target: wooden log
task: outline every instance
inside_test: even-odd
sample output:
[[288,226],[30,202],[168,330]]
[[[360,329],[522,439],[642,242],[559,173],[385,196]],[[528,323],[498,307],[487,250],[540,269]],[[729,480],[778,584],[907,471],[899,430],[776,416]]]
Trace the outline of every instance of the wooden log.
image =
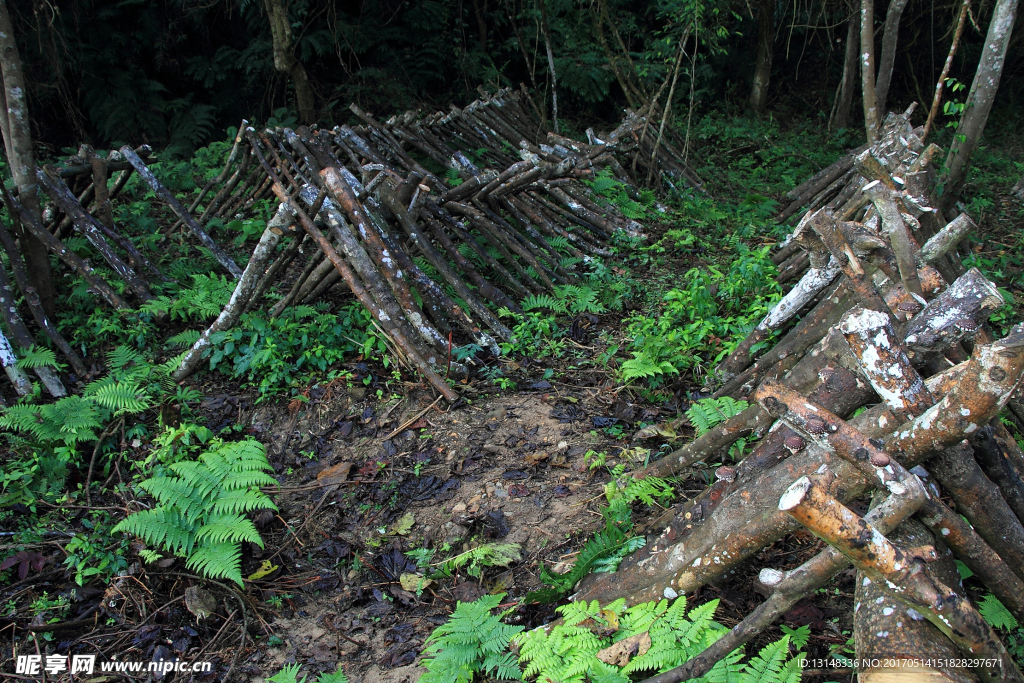
[[[915,610],[899,602],[885,586],[858,572],[854,592],[854,632],[856,656],[861,665],[857,670],[858,678],[865,683],[883,683],[897,680],[906,683],[938,683],[944,681],[955,683],[971,683],[976,680],[968,668],[955,666],[960,654],[956,646],[938,629]],[[896,529],[880,532],[902,548],[935,547],[938,558],[927,565],[939,581],[949,586],[960,586],[960,579],[951,552],[916,520],[906,520]]]
[[969,601],[933,577],[919,556],[911,555],[895,546],[877,530],[841,503],[822,485],[807,477],[802,477],[789,488],[779,501],[779,509],[786,512],[817,536],[839,550],[873,581],[890,586],[898,599],[924,616],[957,645],[963,656],[979,663],[974,669],[982,680],[1024,682],[1024,678],[996,634]]
[[74,226],[102,256],[107,263],[122,280],[127,284],[140,300],[144,302],[153,299],[145,280],[136,274],[117,254],[105,239],[96,220],[81,206],[69,189],[62,181],[53,179],[44,169],[37,169],[36,176],[40,184],[50,197],[73,221]]
[[888,317],[881,312],[868,310],[858,307],[846,313],[838,325],[855,357],[860,361],[861,369],[876,392],[890,407],[896,416],[902,419],[920,414],[933,403],[922,378],[913,367]]
[[427,345],[439,353],[443,353],[445,349],[445,338],[422,316],[412,296],[412,292],[396,260],[387,249],[376,230],[372,226],[365,209],[356,197],[355,192],[343,176],[339,169],[334,167],[325,167],[320,173],[323,182],[333,200],[344,209],[394,295],[405,317]]
[[282,203],[273,218],[269,221],[244,270],[229,300],[216,319],[200,336],[185,355],[171,377],[177,382],[181,382],[195,371],[203,359],[204,352],[211,346],[210,338],[213,334],[230,329],[236,324],[252,297],[280,239],[281,232],[278,228],[295,222],[295,214],[287,205]]
[[923,300],[923,292],[917,274],[917,267],[915,263],[913,241],[898,207],[892,190],[881,182],[875,181],[863,187],[863,191],[874,206],[897,259],[900,275],[905,289]]
[[[733,651],[756,637],[805,597],[812,594],[851,564],[841,552],[828,545],[826,549],[795,569],[791,570],[772,582],[773,591],[766,601],[760,604],[739,623],[698,655],[676,669],[646,679],[641,683],[677,683],[702,677],[711,670],[716,663]],[[865,521],[884,534],[890,533],[917,510],[926,496],[922,488],[912,488],[904,496],[890,495],[865,516]]]
[[984,475],[974,458],[971,446],[964,441],[952,447],[947,448],[929,459],[927,467],[947,492],[953,496],[957,503],[957,511],[965,516],[978,533],[1020,578],[1024,580],[1024,527],[1001,495],[998,487]]
[[926,242],[915,256],[919,264],[932,264],[938,261],[976,229],[976,225],[966,213],[962,213],[947,224]]
[[[84,379],[87,374],[84,364],[80,358],[45,312],[37,292],[28,277],[25,264],[17,244],[5,225],[0,222],[0,245],[7,254],[14,278],[33,316],[40,328],[62,353],[79,379]],[[8,211],[8,215],[20,233],[24,230],[20,226],[20,218],[17,212]]]
[[217,261],[236,279],[240,278],[243,272],[235,263],[213,240],[163,184],[159,181],[142,160],[129,146],[125,145],[120,150],[121,154],[127,159],[161,200],[180,218],[193,234],[214,256]]
[[[436,268],[443,278],[467,304],[472,312],[492,331],[505,341],[511,340],[511,331],[492,314],[467,287],[462,279],[437,252],[388,187],[382,186],[379,194],[382,202],[396,217],[403,230],[414,242],[430,263]],[[481,287],[481,293],[486,297],[489,291],[495,297],[499,291],[488,283],[477,272],[477,279],[488,287],[487,292]],[[457,253],[457,249],[452,249]]]
[[821,239],[832,255],[836,258],[848,280],[851,288],[862,305],[866,308],[883,312],[891,315],[891,312],[872,284],[868,273],[862,265],[834,219],[823,211],[819,211],[811,219],[808,224]]
[[31,394],[33,389],[31,381],[23,370],[17,367],[18,360],[10,343],[1,331],[0,334],[0,362],[19,396],[23,396]]
[[960,380],[949,393],[921,415],[898,428],[886,441],[886,451],[901,453],[905,465],[912,467],[933,453],[953,445],[985,424],[1003,407],[1020,382],[1024,369],[1024,325],[1018,325],[1003,339],[988,345],[976,345],[969,362],[961,374]]
[[114,308],[123,310],[130,309],[124,299],[101,277],[95,274],[92,268],[86,262],[71,251],[56,237],[46,230],[41,223],[4,189],[4,200],[9,212],[13,208],[27,232],[39,239],[47,248],[73,269],[88,283],[89,287]]
[[1024,582],[1008,566],[1004,561],[963,518],[939,500],[934,494],[920,508],[918,519],[953,550],[955,554],[1018,619],[1024,618]]
[[1006,503],[1016,516],[1019,522],[1024,522],[1024,480],[1012,461],[1011,448],[1020,450],[1013,438],[1005,439],[999,438],[995,425],[990,425],[983,428],[971,437],[970,442],[977,462],[989,480],[996,483]]
[[[944,351],[963,340],[972,338],[987,318],[989,314],[1003,304],[1003,298],[997,287],[976,269],[972,268],[932,301],[913,319],[904,325],[903,332],[909,354],[915,363],[922,362],[916,356],[925,345],[931,353],[937,350]],[[936,341],[940,335],[943,342]]]
[[458,396],[439,375],[435,372],[392,318],[382,311],[380,307],[345,261],[334,249],[323,234],[289,195],[260,151],[255,135],[250,131],[248,137],[260,162],[273,182],[274,191],[282,202],[288,204],[298,217],[303,228],[317,244],[339,271],[353,293],[389,335],[394,343],[410,360],[416,369],[450,402],[457,400]]
[[[837,490],[844,500],[863,492],[866,482],[858,472],[835,454],[817,447],[805,448],[805,442],[788,428],[780,427],[761,440],[752,453],[736,466],[736,477],[731,481],[719,480],[696,499],[676,508],[670,525],[652,542],[624,561],[617,573],[592,575],[581,581],[578,598],[606,602],[625,596],[630,602],[657,599],[665,589],[681,593],[689,591],[721,574],[796,527],[780,513],[762,514],[764,510],[774,510],[775,494],[799,476],[812,473],[824,464],[841,475],[836,481]],[[821,373],[825,380],[811,393],[813,399],[841,414],[847,414],[866,401],[871,392],[868,385],[843,368],[825,367]]]
[[700,461],[705,461],[721,452],[741,438],[765,432],[775,420],[758,405],[753,405],[718,425],[688,444],[633,474],[634,478],[640,479],[652,476],[662,478],[670,476]]
[[[4,324],[12,341],[26,351],[35,344],[32,336],[17,311],[16,300],[3,266],[0,263],[0,309]],[[59,398],[66,396],[67,392],[54,368],[49,365],[32,368],[52,397]],[[16,377],[10,375],[13,383]],[[16,388],[20,385],[15,383]]]
[[780,328],[800,311],[835,279],[841,271],[838,261],[829,254],[810,253],[811,267],[800,280],[771,310],[731,354],[718,365],[715,372],[726,382],[748,367],[751,361],[751,349],[757,344],[767,339],[772,332]]

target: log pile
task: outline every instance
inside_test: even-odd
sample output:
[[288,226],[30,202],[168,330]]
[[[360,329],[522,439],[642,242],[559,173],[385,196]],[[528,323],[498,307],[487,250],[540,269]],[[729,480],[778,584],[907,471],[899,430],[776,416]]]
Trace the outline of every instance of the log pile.
[[[615,232],[640,233],[644,228],[582,182],[604,172],[636,200],[644,178],[701,189],[701,182],[683,160],[671,135],[656,139],[645,112],[628,112],[620,126],[607,134],[589,131],[587,144],[544,131],[526,88],[486,94],[466,107],[424,116],[411,111],[382,123],[354,104],[350,109],[361,124],[330,129],[306,128],[256,131],[243,121],[223,168],[186,207],[159,180],[145,164],[151,150],[126,146],[103,157],[86,147],[62,170],[47,166],[36,171],[40,187],[49,199],[41,222],[27,213],[15,197],[5,198],[11,214],[73,270],[111,307],[124,310],[153,298],[148,281],[167,277],[117,229],[110,204],[134,172],[149,186],[168,215],[165,237],[182,230],[238,282],[229,303],[186,355],[174,378],[181,381],[201,364],[213,333],[233,327],[244,312],[262,305],[262,297],[293,265],[300,273],[287,294],[270,307],[269,315],[278,316],[289,306],[316,301],[335,285],[346,288],[365,306],[403,364],[419,373],[449,401],[457,398],[447,379],[466,375],[466,367],[452,359],[452,347],[471,342],[500,354],[498,342],[510,340],[512,332],[492,310],[521,311],[517,301],[575,282],[593,256],[608,256],[607,244]],[[214,221],[248,217],[259,200],[276,197],[279,208],[243,268],[210,235]],[[123,296],[62,243],[73,230],[84,237],[126,287]],[[0,355],[19,392],[30,390],[30,384],[2,342]],[[53,338],[80,375],[82,363],[62,339]],[[423,164],[447,169],[445,174],[432,173]]]
[[[802,599],[851,566],[857,571],[855,634],[857,657],[877,663],[866,677],[899,673],[903,680],[1024,680],[1002,643],[963,591],[951,559],[960,559],[1013,614],[1024,619],[1024,455],[997,416],[1024,378],[1024,324],[996,340],[986,321],[1004,301],[997,287],[974,268],[964,273],[954,250],[974,226],[967,214],[943,214],[938,208],[931,162],[940,150],[921,145],[909,122],[911,111],[888,117],[877,144],[816,176],[796,192],[805,209],[792,235],[776,256],[790,291],[717,369],[715,395],[749,399],[749,408],[633,476],[681,474],[697,463],[719,461],[740,437],[757,439],[754,449],[737,464],[718,468],[715,482],[695,498],[679,504],[650,526],[647,545],[625,560],[617,573],[592,575],[582,581],[572,599],[636,603],[681,595],[726,576],[767,546],[802,528],[826,542],[824,550],[793,570],[763,567],[759,578],[770,597],[710,648],[682,667],[649,680],[671,683],[701,676],[728,653],[757,636]],[[855,514],[849,504],[870,497],[867,516]],[[750,353],[757,343],[775,340],[758,358]]]

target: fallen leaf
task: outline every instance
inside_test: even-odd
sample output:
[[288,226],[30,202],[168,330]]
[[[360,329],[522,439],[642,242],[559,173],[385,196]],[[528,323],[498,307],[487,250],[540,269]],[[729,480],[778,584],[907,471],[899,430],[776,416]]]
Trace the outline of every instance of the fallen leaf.
[[347,481],[350,472],[352,468],[352,463],[347,462],[343,462],[322,470],[317,476],[318,483],[323,487],[332,486],[336,486]]
[[643,632],[620,641],[598,652],[596,658],[607,664],[622,667],[628,664],[633,656],[640,656],[646,653],[650,648],[652,643],[649,632]]
[[400,577],[399,582],[404,590],[413,593],[418,593],[433,584],[432,580],[413,573],[403,573]]
[[208,591],[200,587],[195,586],[191,586],[185,589],[184,596],[187,609],[198,619],[205,619],[211,615],[216,609],[217,603],[215,597]]
[[602,609],[601,612],[601,617],[605,619],[610,627],[618,631],[619,625],[619,620],[618,616],[614,611],[606,609]]
[[396,521],[392,527],[392,533],[396,535],[408,535],[415,523],[415,517],[413,512],[407,511],[400,519]]
[[264,560],[258,570],[247,577],[247,580],[252,581],[257,581],[271,574],[279,568],[278,564],[273,566],[269,560]]
[[537,452],[529,453],[524,458],[525,464],[532,466],[536,465],[548,459],[550,455],[545,451],[539,451]]
[[659,437],[672,439],[677,438],[677,434],[671,426],[666,424],[651,424],[637,431],[634,435],[633,439],[649,439]]

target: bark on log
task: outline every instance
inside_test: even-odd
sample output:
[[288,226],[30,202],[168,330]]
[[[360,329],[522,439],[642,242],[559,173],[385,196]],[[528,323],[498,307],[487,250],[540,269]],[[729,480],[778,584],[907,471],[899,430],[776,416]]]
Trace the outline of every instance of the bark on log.
[[984,475],[973,456],[973,451],[968,443],[964,442],[946,449],[929,460],[928,469],[957,502],[957,511],[965,516],[978,533],[1020,578],[1024,580],[1024,527],[1002,497],[997,486]]
[[274,171],[263,156],[253,133],[249,131],[248,136],[254,151],[272,181],[275,194],[296,213],[303,228],[318,245],[339,271],[353,293],[389,335],[396,345],[411,361],[418,371],[450,402],[457,400],[458,396],[441,377],[437,375],[415,347],[389,316],[384,313],[348,265],[334,249],[323,234],[287,193]]
[[77,272],[89,284],[89,288],[97,293],[115,309],[128,309],[129,307],[122,297],[102,278],[94,273],[92,269],[86,262],[71,251],[58,239],[43,227],[37,218],[32,215],[15,199],[3,188],[4,200],[9,211],[13,208],[21,222],[28,232],[41,241],[46,247]]
[[[858,572],[855,585],[854,629],[856,657],[863,664],[858,669],[858,678],[865,683],[883,683],[894,679],[909,683],[937,683],[944,680],[953,683],[972,683],[977,680],[969,669],[952,666],[960,658],[958,649],[945,635],[916,611],[899,602],[885,586]],[[939,558],[927,566],[944,585],[960,587],[960,578],[951,554],[924,526],[913,520],[908,520],[892,531],[877,530],[902,548],[935,546]]]
[[[30,309],[37,323],[47,336],[58,348],[68,361],[72,369],[80,379],[84,379],[87,373],[83,362],[50,319],[42,305],[37,292],[29,280],[21,254],[12,236],[4,225],[0,222],[0,245],[7,254],[15,280]],[[8,211],[9,218],[16,224],[20,223],[20,218],[17,212]],[[19,227],[18,232],[24,232]]]
[[148,284],[125,263],[121,259],[105,239],[96,220],[87,213],[62,180],[52,178],[44,169],[37,169],[36,173],[37,179],[51,199],[72,219],[74,226],[102,256],[107,263],[114,271],[131,289],[142,302],[152,299],[152,295],[149,291]]
[[901,453],[906,466],[913,467],[931,454],[953,445],[985,424],[1003,407],[1020,382],[1024,369],[1024,325],[1018,325],[1003,339],[988,345],[976,345],[969,362],[956,386],[933,406],[918,417],[900,426],[886,441],[886,451]]
[[25,372],[16,366],[18,360],[11,345],[5,336],[0,331],[0,364],[2,364],[18,395],[23,396],[32,393],[32,384]]
[[[850,561],[835,548],[828,548],[798,567],[786,573],[780,582],[773,584],[774,590],[770,596],[727,633],[700,654],[676,669],[646,679],[643,683],[677,683],[702,677],[719,661],[731,652],[756,637],[806,596],[810,595],[850,565]],[[926,494],[922,488],[912,488],[904,496],[890,495],[865,516],[865,521],[884,534],[890,533],[915,512],[924,501]]]
[[1003,304],[1004,300],[996,285],[983,276],[979,270],[972,268],[926,306],[917,316],[904,325],[903,334],[909,355],[915,363],[923,362],[923,349],[927,348],[929,354],[947,349],[963,340],[973,337],[991,312]]
[[[1020,522],[1024,522],[1024,480],[1011,461],[1009,451],[1009,442],[999,438],[994,426],[990,425],[978,431],[970,440],[976,460],[988,479],[997,484],[1004,500]],[[1012,446],[1017,447],[1015,441]]]
[[872,580],[891,587],[900,601],[919,612],[955,643],[963,655],[982,662],[975,670],[982,680],[1024,682],[1024,678],[996,634],[968,601],[932,576],[921,558],[911,555],[896,547],[877,530],[839,502],[825,487],[807,477],[802,477],[789,488],[779,501],[779,509],[788,513],[817,536],[839,550]]

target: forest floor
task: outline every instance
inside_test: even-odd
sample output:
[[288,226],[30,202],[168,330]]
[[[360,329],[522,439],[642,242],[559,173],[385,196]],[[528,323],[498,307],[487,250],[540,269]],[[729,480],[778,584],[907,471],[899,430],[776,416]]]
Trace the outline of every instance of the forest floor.
[[[694,347],[672,347],[681,372],[649,382],[623,379],[622,360],[641,348],[638,332],[645,320],[682,328],[666,311],[673,305],[665,296],[691,279],[691,293],[702,291],[698,275],[720,270],[717,281],[728,287],[729,268],[755,250],[775,244],[780,234],[769,217],[781,207],[783,193],[807,175],[799,160],[803,131],[752,150],[752,127],[719,122],[702,129],[716,141],[699,168],[718,198],[673,208],[672,221],[652,227],[646,243],[622,250],[620,264],[630,272],[614,282],[628,293],[622,310],[559,317],[559,334],[549,334],[526,352],[487,361],[492,370],[458,386],[463,399],[449,407],[435,401],[424,385],[398,380],[376,360],[344,362],[348,376],[324,382],[313,373],[291,393],[269,399],[258,392],[259,381],[206,372],[188,382],[203,395],[191,418],[217,432],[229,428],[263,443],[281,488],[268,489],[280,511],[256,518],[266,548],[246,545],[241,574],[250,579],[243,590],[194,577],[179,558],[143,565],[134,549],[119,545],[128,574],[77,583],[60,570],[66,533],[108,529],[125,510],[126,486],[114,487],[85,506],[41,500],[33,524],[54,534],[30,545],[46,557],[46,569],[22,582],[9,571],[0,629],[53,623],[53,631],[37,630],[36,645],[65,652],[71,643],[136,661],[169,658],[214,662],[214,672],[189,678],[209,683],[233,666],[242,680],[263,681],[286,664],[301,664],[306,674],[343,668],[351,681],[402,683],[418,679],[417,659],[426,638],[456,606],[486,593],[505,593],[511,621],[529,628],[553,619],[555,605],[526,605],[519,599],[540,587],[539,564],[560,572],[603,523],[601,511],[616,464],[633,470],[692,439],[693,429],[678,419],[700,393],[708,363],[722,348],[725,331],[735,328],[741,300],[720,303],[720,323]],[[1005,144],[982,151],[967,194],[967,208],[980,226],[972,261],[1016,299],[994,322],[1003,327],[1020,318],[1024,302],[1024,222],[1019,202],[1007,192],[1023,171],[1024,148],[1018,135],[1004,131]],[[823,547],[809,533],[797,533],[767,548],[728,577],[687,596],[695,606],[718,597],[717,622],[732,627],[763,600],[752,584],[762,566],[786,570],[802,563]],[[809,658],[852,650],[853,573],[847,572],[784,616],[785,625],[810,627]],[[496,566],[451,566],[450,560],[485,544],[517,544],[519,559]],[[677,502],[694,497],[708,485],[719,463],[700,463],[670,482]],[[206,619],[197,619],[182,599],[186,585],[206,585],[217,604]],[[0,513],[0,531],[20,535],[30,512],[24,505]],[[664,509],[634,505],[634,527],[642,536]],[[678,423],[676,438],[635,439],[639,428]],[[849,670],[806,671],[804,681],[852,681]],[[777,625],[749,647],[749,652],[782,635]],[[0,672],[13,670],[10,645],[0,653]],[[768,158],[787,159],[784,174],[768,168]],[[68,486],[82,482],[82,472],[72,471]],[[115,459],[109,482],[123,475]],[[735,235],[745,225],[741,249]]]

